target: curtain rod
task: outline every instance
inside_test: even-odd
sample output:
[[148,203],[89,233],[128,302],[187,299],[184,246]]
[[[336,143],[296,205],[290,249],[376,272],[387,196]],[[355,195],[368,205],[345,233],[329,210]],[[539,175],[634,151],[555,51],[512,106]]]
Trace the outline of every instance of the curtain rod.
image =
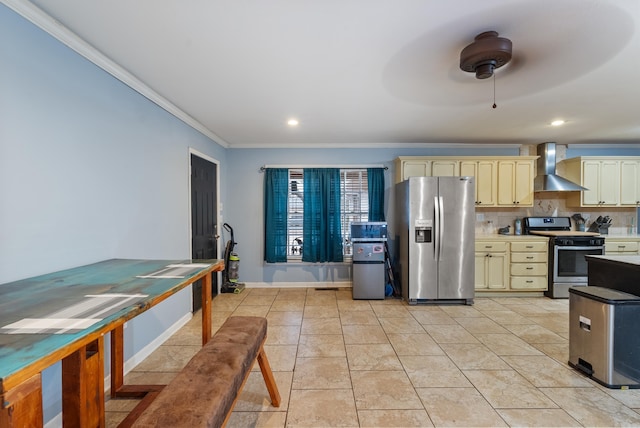
[[272,168],[302,169],[307,168],[328,168],[351,169],[355,169],[378,168],[383,168],[384,170],[388,170],[388,167],[381,164],[375,165],[265,165],[260,167],[260,172],[264,172],[265,169]]

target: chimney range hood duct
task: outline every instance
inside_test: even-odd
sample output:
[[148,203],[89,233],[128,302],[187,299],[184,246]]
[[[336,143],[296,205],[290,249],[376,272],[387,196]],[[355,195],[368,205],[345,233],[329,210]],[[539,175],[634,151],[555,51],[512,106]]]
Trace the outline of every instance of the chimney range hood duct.
[[553,191],[582,191],[587,189],[556,174],[556,144],[552,142],[537,145],[537,153],[539,157],[537,161],[537,175],[534,180],[534,192]]

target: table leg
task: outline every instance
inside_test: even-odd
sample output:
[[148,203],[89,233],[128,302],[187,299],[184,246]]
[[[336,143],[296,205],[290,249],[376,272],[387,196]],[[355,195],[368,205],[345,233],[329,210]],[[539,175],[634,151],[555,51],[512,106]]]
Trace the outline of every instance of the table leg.
[[103,349],[104,341],[102,336],[62,360],[62,387],[63,409],[63,427],[105,427],[104,390],[104,366]]
[[207,343],[211,337],[212,333],[212,325],[211,327],[212,317],[212,278],[213,272],[208,272],[203,279],[202,292],[202,343],[203,345]]
[[0,394],[0,427],[15,428],[22,428],[43,427],[42,387],[41,389],[41,375],[37,374],[14,388]]
[[124,324],[122,324],[112,330],[110,335],[111,353],[110,359],[111,377],[111,384],[110,393],[112,398],[115,398],[118,391],[120,390],[124,383]]

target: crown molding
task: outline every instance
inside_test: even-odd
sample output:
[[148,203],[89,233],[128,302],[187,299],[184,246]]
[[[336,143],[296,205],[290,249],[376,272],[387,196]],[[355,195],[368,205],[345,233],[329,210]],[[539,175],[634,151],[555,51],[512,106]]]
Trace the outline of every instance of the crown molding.
[[229,143],[214,133],[194,118],[148,86],[132,74],[99,51],[65,26],[32,3],[26,0],[0,0],[0,2],[50,35],[111,75],[186,124],[225,148],[229,148]]
[[325,149],[329,148],[344,149],[400,149],[405,148],[410,149],[433,148],[444,148],[449,149],[453,148],[474,149],[480,148],[483,149],[497,149],[520,148],[523,144],[499,144],[493,143],[489,144],[477,143],[404,143],[385,142],[387,143],[295,143],[291,144],[283,143],[249,143],[245,144],[241,143],[235,143],[228,148],[235,149]]

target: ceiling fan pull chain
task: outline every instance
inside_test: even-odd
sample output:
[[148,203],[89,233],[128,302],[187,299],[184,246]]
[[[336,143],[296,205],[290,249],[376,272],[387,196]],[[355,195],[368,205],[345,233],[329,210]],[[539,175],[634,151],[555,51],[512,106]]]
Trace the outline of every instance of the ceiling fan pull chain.
[[495,100],[496,100],[495,93],[495,72],[493,75],[493,98],[494,102],[492,107],[493,107],[494,109],[498,107],[497,106]]

